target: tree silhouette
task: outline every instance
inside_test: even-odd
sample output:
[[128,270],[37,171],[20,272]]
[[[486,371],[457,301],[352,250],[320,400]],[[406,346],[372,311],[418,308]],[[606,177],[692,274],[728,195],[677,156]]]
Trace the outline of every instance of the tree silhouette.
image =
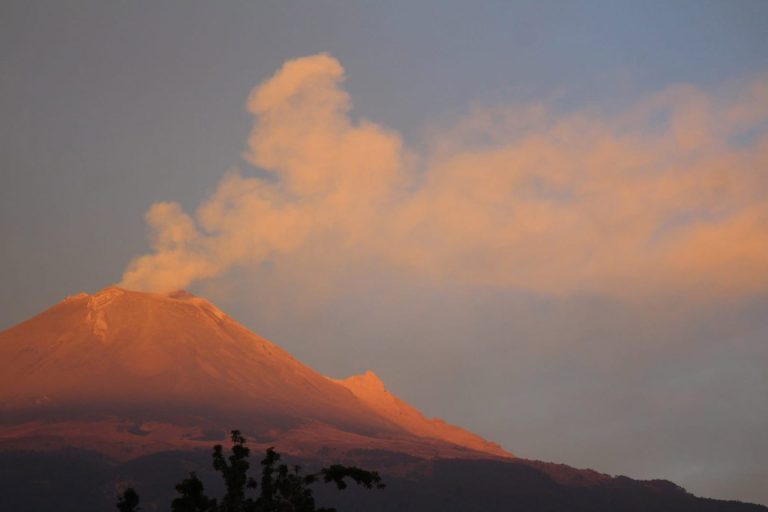
[[250,501],[246,501],[245,494],[246,487],[255,488],[255,482],[246,475],[250,465],[248,459],[250,452],[245,439],[237,429],[231,433],[232,446],[229,461],[225,458],[221,444],[214,446],[213,455],[213,468],[221,473],[225,483],[226,491],[219,508],[220,512],[238,512],[242,510],[250,510],[244,505],[250,505]]
[[141,509],[138,507],[139,501],[139,497],[137,493],[134,489],[129,487],[130,488],[125,489],[122,495],[118,497],[117,507],[120,512],[137,512]]
[[193,471],[188,478],[184,479],[178,484],[175,487],[180,496],[174,499],[171,505],[172,512],[206,512],[216,510],[216,501],[208,498],[204,493],[204,485]]
[[[318,473],[302,474],[300,466],[290,466],[279,463],[281,455],[272,448],[268,448],[261,462],[261,480],[259,484],[248,475],[250,450],[246,445],[246,440],[237,429],[231,432],[231,454],[226,458],[221,445],[214,446],[212,456],[214,469],[222,475],[226,491],[220,501],[208,497],[204,491],[204,485],[194,472],[175,486],[179,496],[172,501],[171,512],[335,512],[334,508],[317,508],[310,485],[321,480],[325,483],[335,483],[338,490],[347,488],[347,478],[368,489],[385,487],[378,473],[351,466],[336,464],[323,468]],[[117,505],[120,512],[137,512],[139,496],[132,488],[128,488],[119,499]],[[247,491],[256,489],[260,492],[255,499],[247,496]]]

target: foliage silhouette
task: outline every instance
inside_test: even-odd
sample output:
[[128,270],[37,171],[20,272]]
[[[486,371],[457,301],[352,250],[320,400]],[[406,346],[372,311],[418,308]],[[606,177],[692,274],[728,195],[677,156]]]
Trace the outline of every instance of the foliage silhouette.
[[[385,487],[378,473],[351,466],[336,464],[323,468],[318,473],[302,474],[300,466],[279,464],[281,455],[272,448],[268,448],[261,462],[261,483],[248,476],[250,450],[246,444],[246,440],[237,429],[231,432],[231,453],[227,458],[221,445],[214,446],[212,456],[214,469],[221,474],[225,485],[225,493],[220,501],[206,496],[202,482],[194,472],[175,486],[179,496],[171,502],[171,512],[335,512],[334,508],[317,508],[310,485],[322,480],[325,483],[334,483],[340,491],[347,487],[346,478],[367,489]],[[134,512],[138,510],[139,497],[134,489],[128,487],[118,501],[117,505],[119,512]],[[259,489],[258,497],[247,497],[247,491]]]
[[188,478],[184,479],[178,484],[175,487],[180,496],[174,499],[171,505],[172,512],[177,512],[198,511],[200,512],[216,510],[216,501],[208,498],[204,493],[204,485],[193,471]]
[[141,509],[138,507],[139,501],[139,497],[136,491],[132,488],[126,488],[123,493],[118,499],[117,506],[119,512],[137,512]]

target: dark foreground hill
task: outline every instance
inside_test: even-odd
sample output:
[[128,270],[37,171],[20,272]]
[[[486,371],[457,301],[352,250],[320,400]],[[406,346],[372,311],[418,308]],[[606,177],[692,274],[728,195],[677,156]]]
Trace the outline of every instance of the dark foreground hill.
[[[320,505],[335,506],[341,511],[415,511],[424,512],[477,511],[625,512],[671,511],[712,512],[767,512],[768,508],[758,505],[695,497],[673,483],[661,480],[639,481],[623,477],[612,478],[587,470],[576,470],[566,466],[519,459],[504,460],[422,459],[399,453],[357,451],[339,459],[378,469],[387,485],[383,490],[368,491],[351,487],[341,493],[331,486],[317,486],[315,494]],[[191,471],[197,471],[212,496],[223,494],[219,477],[210,469],[210,455],[207,451],[160,452],[119,463],[95,452],[71,449],[51,452],[7,452],[0,454],[0,510],[11,512],[99,512],[113,510],[117,494],[127,485],[140,489],[143,511],[167,511],[174,496],[174,485]],[[287,457],[288,461],[312,469],[328,462]]]

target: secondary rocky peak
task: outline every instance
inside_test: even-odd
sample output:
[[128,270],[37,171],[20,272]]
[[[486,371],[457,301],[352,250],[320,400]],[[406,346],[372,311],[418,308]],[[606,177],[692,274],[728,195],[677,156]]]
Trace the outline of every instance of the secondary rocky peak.
[[354,388],[361,391],[365,390],[371,392],[388,392],[383,381],[371,370],[367,370],[364,374],[354,375],[340,381],[348,388]]
[[431,438],[441,439],[447,442],[479,451],[505,457],[513,456],[497,444],[488,441],[473,433],[450,424],[439,418],[428,419],[420,411],[391,393],[380,378],[373,372],[369,370],[362,374],[351,376],[345,379],[335,381],[348,389],[359,399],[403,428],[416,435]]

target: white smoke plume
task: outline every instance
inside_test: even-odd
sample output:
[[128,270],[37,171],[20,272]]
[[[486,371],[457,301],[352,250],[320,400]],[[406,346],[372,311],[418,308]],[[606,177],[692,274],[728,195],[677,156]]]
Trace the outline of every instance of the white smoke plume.
[[612,295],[665,292],[731,295],[768,290],[768,79],[760,78],[729,86],[714,94],[688,85],[668,88],[617,113],[584,110],[563,114],[545,104],[479,108],[452,126],[441,128],[426,149],[406,148],[400,135],[375,123],[350,119],[350,98],[343,88],[344,69],[331,55],[321,54],[290,61],[251,93],[247,106],[255,118],[245,160],[272,174],[266,178],[227,174],[214,193],[191,216],[173,201],[154,204],[145,216],[151,232],[152,252],[134,259],[123,275],[123,287],[164,292],[222,275],[236,266],[258,267],[266,262],[310,262],[321,272],[340,266],[370,262],[413,275],[556,294],[601,293]]

